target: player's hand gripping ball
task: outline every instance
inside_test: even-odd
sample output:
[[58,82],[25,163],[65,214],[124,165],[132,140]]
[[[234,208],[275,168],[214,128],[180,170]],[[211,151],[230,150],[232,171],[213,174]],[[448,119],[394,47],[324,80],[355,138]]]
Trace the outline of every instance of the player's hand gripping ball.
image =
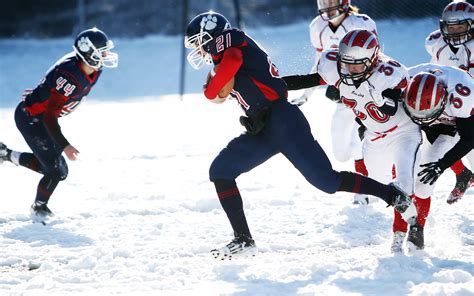
[[[234,86],[235,81],[233,76],[232,79],[228,82],[224,86],[220,91],[217,97],[209,101],[215,103],[223,103],[229,96]],[[218,69],[219,65],[217,65],[208,73],[205,87],[206,87],[214,76]]]

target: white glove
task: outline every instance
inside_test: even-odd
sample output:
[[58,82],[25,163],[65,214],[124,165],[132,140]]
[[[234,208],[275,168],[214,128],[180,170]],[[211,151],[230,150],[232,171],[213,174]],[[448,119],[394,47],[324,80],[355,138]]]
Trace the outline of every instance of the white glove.
[[307,102],[308,99],[306,95],[304,94],[302,95],[301,96],[290,101],[291,104],[295,105],[300,106]]

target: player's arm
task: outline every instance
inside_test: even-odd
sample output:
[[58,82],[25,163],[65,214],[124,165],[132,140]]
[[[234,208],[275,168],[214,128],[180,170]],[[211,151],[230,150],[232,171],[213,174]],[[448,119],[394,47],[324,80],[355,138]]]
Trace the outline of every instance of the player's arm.
[[465,118],[456,118],[456,125],[458,132],[460,136],[460,140],[438,161],[445,167],[449,167],[468,153],[474,148],[474,132],[473,134],[474,126],[474,115],[469,116],[471,117]]
[[53,139],[59,146],[63,150],[69,143],[62,133],[61,128],[58,121],[58,118],[65,102],[68,98],[58,92],[52,88],[50,97],[48,101],[47,107],[43,115],[43,122],[48,132]]
[[314,74],[298,75],[285,76],[281,78],[286,82],[289,91],[309,88],[320,85],[325,85],[326,83],[318,73],[312,73]]
[[204,91],[205,96],[209,99],[214,99],[219,93],[222,88],[233,78],[240,68],[243,62],[243,58],[242,49],[235,47],[230,47],[224,51],[223,56],[215,75],[210,81]]
[[474,146],[474,134],[471,132],[474,128],[474,115],[472,115],[468,118],[456,118],[456,125],[461,139],[440,159],[436,162],[432,162],[420,165],[424,169],[418,173],[421,182],[432,185],[445,170],[472,150]]

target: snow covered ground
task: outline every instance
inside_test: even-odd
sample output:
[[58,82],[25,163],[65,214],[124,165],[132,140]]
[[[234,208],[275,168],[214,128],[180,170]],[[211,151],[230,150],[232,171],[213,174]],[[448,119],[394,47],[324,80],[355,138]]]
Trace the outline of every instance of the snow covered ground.
[[[143,48],[151,49],[167,38],[152,37],[142,40],[123,41],[125,52],[119,69],[106,72],[89,99],[77,111],[60,122],[69,141],[81,151],[80,160],[69,163],[70,171],[68,179],[60,184],[49,204],[58,216],[45,226],[31,223],[28,214],[39,175],[5,162],[0,168],[0,250],[0,295],[341,295],[474,295],[474,197],[472,192],[457,204],[447,206],[445,199],[454,183],[454,175],[447,171],[439,180],[426,228],[426,250],[404,255],[394,255],[389,252],[391,236],[392,210],[376,199],[367,207],[352,206],[352,195],[346,194],[328,195],[310,186],[287,160],[279,155],[238,179],[249,223],[260,252],[255,258],[229,262],[216,262],[208,250],[228,243],[232,237],[231,228],[208,179],[208,168],[212,160],[228,141],[243,131],[237,120],[241,113],[234,100],[221,105],[210,104],[199,94],[187,94],[181,101],[177,95],[165,95],[163,80],[172,88],[178,84],[168,74],[177,74],[177,66],[150,67],[149,72],[156,71],[156,76],[136,76],[140,67],[127,59],[133,51],[137,57]],[[0,110],[0,139],[16,150],[28,150],[13,122],[13,103],[3,95],[37,80],[59,53],[40,51],[41,42],[31,41],[34,50],[23,47],[30,41],[0,41],[0,53],[10,53],[2,62],[11,66],[20,59],[20,67],[11,69],[23,85],[2,72],[1,86],[6,88],[1,97],[3,106]],[[283,74],[306,71],[311,67],[295,60],[297,45],[274,37],[282,33],[289,38],[307,43],[306,25],[255,31],[255,38],[274,54]],[[334,106],[319,90],[302,109],[309,118],[314,134],[338,169],[351,169],[351,163],[336,163],[331,152],[329,125]],[[400,21],[379,23],[379,30],[385,30],[384,38],[396,51],[390,52],[387,44],[384,51],[409,65],[427,60],[422,49],[407,50],[388,35],[415,25]],[[196,71],[188,75],[189,92],[197,92],[206,73]],[[426,31],[406,35],[412,45],[430,30],[431,20],[417,23]],[[171,46],[156,48],[166,55],[178,51]],[[29,61],[36,71],[31,74],[21,62]],[[160,54],[152,52],[146,61],[150,64]],[[126,80],[132,85],[126,94],[123,84]],[[9,46],[26,49],[22,51],[5,50]],[[52,43],[65,41],[46,41],[43,48],[48,48]],[[289,50],[279,51],[280,46]]]

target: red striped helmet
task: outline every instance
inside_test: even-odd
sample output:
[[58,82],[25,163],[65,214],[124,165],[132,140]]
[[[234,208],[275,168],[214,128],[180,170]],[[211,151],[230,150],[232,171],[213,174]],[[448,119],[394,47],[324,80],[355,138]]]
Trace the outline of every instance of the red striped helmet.
[[[339,43],[339,49],[337,57],[337,66],[339,75],[343,83],[350,85],[359,84],[369,77],[373,68],[377,64],[379,55],[380,48],[376,35],[367,30],[357,29],[347,33]],[[355,73],[350,71],[349,70],[350,65],[362,65],[360,72]]]
[[444,109],[447,101],[447,90],[442,80],[438,77],[431,73],[422,72],[413,76],[407,88],[404,93],[403,100],[404,108],[406,112],[416,124],[423,125],[428,125],[432,123],[440,116]]
[[[446,6],[442,14],[442,17],[440,21],[440,30],[442,34],[445,41],[450,44],[457,47],[472,39],[472,24],[474,17],[474,9],[472,5],[466,2],[452,2]],[[451,27],[451,32],[448,31]]]

